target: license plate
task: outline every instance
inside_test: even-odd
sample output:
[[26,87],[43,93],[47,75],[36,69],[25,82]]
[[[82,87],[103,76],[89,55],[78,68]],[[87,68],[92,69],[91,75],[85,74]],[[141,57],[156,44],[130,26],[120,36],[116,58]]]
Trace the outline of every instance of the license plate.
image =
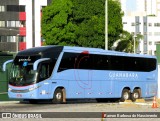
[[21,98],[22,96],[22,94],[17,94],[16,97]]

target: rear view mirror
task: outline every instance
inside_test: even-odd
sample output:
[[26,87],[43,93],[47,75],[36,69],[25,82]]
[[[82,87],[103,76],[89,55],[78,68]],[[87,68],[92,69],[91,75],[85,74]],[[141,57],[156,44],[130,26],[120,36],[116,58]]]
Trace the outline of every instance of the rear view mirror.
[[5,62],[4,61],[2,71],[6,71],[6,66],[8,63],[12,63],[13,61],[14,60],[9,60]]

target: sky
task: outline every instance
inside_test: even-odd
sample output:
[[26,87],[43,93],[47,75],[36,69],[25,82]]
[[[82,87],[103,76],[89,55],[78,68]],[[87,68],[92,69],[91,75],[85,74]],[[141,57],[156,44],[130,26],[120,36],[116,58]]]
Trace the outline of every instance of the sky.
[[136,9],[136,0],[126,0],[126,9],[129,11],[135,11]]

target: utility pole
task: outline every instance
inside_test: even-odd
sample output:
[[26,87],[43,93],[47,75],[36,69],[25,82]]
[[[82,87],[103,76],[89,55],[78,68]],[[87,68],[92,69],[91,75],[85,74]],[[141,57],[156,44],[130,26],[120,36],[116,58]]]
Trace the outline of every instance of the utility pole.
[[105,50],[108,50],[108,0],[105,0]]
[[134,38],[134,53],[136,53],[136,37],[137,37],[135,33]]
[[16,37],[16,53],[18,53],[19,49],[19,34],[17,34]]

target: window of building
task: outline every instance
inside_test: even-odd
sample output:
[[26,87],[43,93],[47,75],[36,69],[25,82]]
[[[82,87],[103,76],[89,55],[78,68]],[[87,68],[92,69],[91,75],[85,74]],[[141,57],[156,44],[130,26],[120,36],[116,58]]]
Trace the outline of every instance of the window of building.
[[7,42],[16,42],[16,36],[7,36]]
[[156,27],[160,27],[160,23],[154,23],[155,28]]
[[144,45],[148,44],[147,43],[146,39],[145,41],[144,39]]
[[123,22],[123,24],[127,24],[127,22]]
[[136,25],[137,26],[141,24],[140,22],[136,22],[135,26]]
[[15,5],[7,5],[6,8],[7,11],[10,12],[25,12],[25,6]]
[[5,27],[5,21],[0,21],[0,27]]
[[20,21],[15,21],[15,27],[20,27]]
[[149,45],[152,45],[152,41],[149,41]]
[[131,26],[135,26],[135,23],[133,22],[132,21]]
[[19,42],[26,42],[26,37],[24,36],[19,36]]
[[147,35],[147,32],[144,32],[144,35]]
[[0,36],[0,42],[5,42],[5,36]]
[[7,21],[7,27],[11,27],[15,26],[15,23],[12,21]]
[[152,32],[148,32],[148,35],[151,36],[152,36]]
[[4,12],[5,10],[5,6],[0,6],[0,12]]
[[7,27],[20,27],[20,21],[7,21]]
[[148,26],[152,26],[152,23],[148,23]]
[[155,37],[156,36],[160,36],[160,32],[154,32]]

